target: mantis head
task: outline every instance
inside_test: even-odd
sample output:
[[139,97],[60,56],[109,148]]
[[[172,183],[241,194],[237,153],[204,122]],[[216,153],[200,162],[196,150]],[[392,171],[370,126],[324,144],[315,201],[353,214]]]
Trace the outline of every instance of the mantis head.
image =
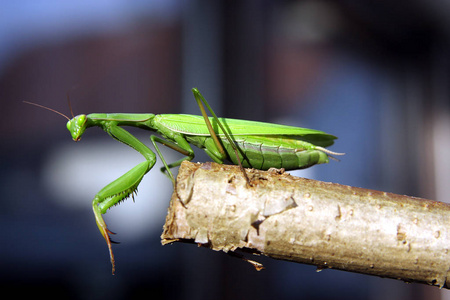
[[45,106],[31,102],[25,101],[22,102],[33,105],[53,112],[58,114],[62,116],[68,120],[67,124],[66,125],[68,130],[69,130],[74,141],[79,141],[80,139],[87,127],[87,121],[88,119],[86,115],[82,114],[74,117],[73,114],[70,104],[70,100],[69,103],[69,107],[72,115],[72,119],[68,119],[70,118],[64,114],[60,112]]
[[82,114],[74,117],[68,121],[66,125],[68,130],[70,131],[72,138],[75,141],[79,141],[80,139],[87,127],[86,125],[87,123],[87,119],[86,115]]

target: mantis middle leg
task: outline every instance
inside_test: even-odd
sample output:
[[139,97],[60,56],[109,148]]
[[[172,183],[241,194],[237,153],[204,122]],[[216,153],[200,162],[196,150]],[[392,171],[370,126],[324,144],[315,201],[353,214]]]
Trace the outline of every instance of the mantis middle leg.
[[[175,142],[170,141],[151,134],[150,139],[164,166],[160,170],[169,177],[172,181],[175,190],[175,179],[170,169],[179,166],[184,161],[191,161],[195,155],[193,149],[187,141],[182,135],[178,135],[174,137]],[[168,147],[186,156],[174,162],[173,163],[167,164],[157,144],[155,143],[159,143]]]
[[[194,157],[194,152],[192,148],[185,138],[180,135],[177,139],[175,137],[176,143],[160,138],[156,136],[152,135],[150,138],[160,158],[164,165],[164,167],[161,167],[161,171],[169,177],[172,181],[175,188],[175,180],[173,175],[170,169],[175,167],[180,166],[183,161],[191,161]],[[216,143],[214,139],[206,140],[204,151],[217,163],[222,164],[226,158],[225,152],[221,152],[222,147],[218,148]],[[185,155],[186,156],[172,163],[167,164],[157,144],[155,143],[159,143]]]

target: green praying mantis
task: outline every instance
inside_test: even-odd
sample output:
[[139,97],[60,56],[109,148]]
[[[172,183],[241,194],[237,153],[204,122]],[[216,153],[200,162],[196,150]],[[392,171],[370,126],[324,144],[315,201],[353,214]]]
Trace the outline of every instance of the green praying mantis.
[[[208,103],[196,87],[191,90],[203,115],[169,114],[93,113],[87,115],[81,114],[71,119],[62,113],[41,105],[24,101],[27,103],[53,111],[63,116],[68,120],[67,127],[74,141],[79,141],[87,128],[97,126],[101,128],[113,138],[131,147],[143,155],[145,160],[100,190],[95,196],[92,202],[92,206],[97,226],[108,247],[113,275],[115,271],[115,262],[110,234],[115,234],[109,230],[102,216],[108,209],[129,197],[133,197],[144,175],[151,170],[156,161],[156,155],[151,149],[126,130],[121,126],[132,126],[158,133],[161,137],[151,134],[150,139],[164,166],[160,170],[169,177],[175,186],[175,179],[170,169],[176,167],[184,161],[191,161],[194,157],[194,152],[190,144],[204,150],[213,161],[222,164],[226,160],[240,166],[249,186],[251,184],[244,169],[248,167],[263,170],[271,168],[283,168],[287,170],[303,169],[318,164],[327,163],[332,155],[344,155],[324,148],[333,144],[336,137],[318,130],[260,122],[217,117]],[[166,162],[159,148],[158,143],[181,153],[184,157],[172,163]],[[211,112],[212,117],[208,117],[205,107]]]

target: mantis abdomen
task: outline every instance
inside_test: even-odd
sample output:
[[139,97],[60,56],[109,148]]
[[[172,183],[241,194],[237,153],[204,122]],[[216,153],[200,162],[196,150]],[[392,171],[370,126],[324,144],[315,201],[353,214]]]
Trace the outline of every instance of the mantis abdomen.
[[[283,168],[286,170],[293,170],[306,168],[316,164],[329,163],[328,154],[310,143],[297,139],[290,138],[285,136],[273,136],[269,137],[259,136],[234,136],[233,138],[237,147],[242,165],[247,168],[253,168],[263,170],[267,170],[270,168]],[[213,142],[211,137],[203,136],[186,136],[188,142],[202,149],[207,148],[207,144]],[[238,164],[234,149],[227,139],[221,139],[227,155],[226,159],[234,164]],[[211,158],[217,162],[222,163],[224,162],[215,157],[206,151]]]

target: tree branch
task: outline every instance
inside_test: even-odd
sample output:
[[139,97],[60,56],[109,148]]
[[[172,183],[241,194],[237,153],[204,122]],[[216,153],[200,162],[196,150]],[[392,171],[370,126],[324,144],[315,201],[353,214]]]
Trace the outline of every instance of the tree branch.
[[253,187],[248,187],[239,167],[212,163],[198,164],[183,162],[178,174],[176,191],[173,195],[161,238],[163,244],[179,241],[194,242],[213,249],[227,252],[239,249],[280,259],[315,265],[319,268],[331,268],[428,284],[449,289],[450,248],[450,205],[444,203],[423,199],[295,177],[278,170],[263,171],[251,169],[246,170]]

